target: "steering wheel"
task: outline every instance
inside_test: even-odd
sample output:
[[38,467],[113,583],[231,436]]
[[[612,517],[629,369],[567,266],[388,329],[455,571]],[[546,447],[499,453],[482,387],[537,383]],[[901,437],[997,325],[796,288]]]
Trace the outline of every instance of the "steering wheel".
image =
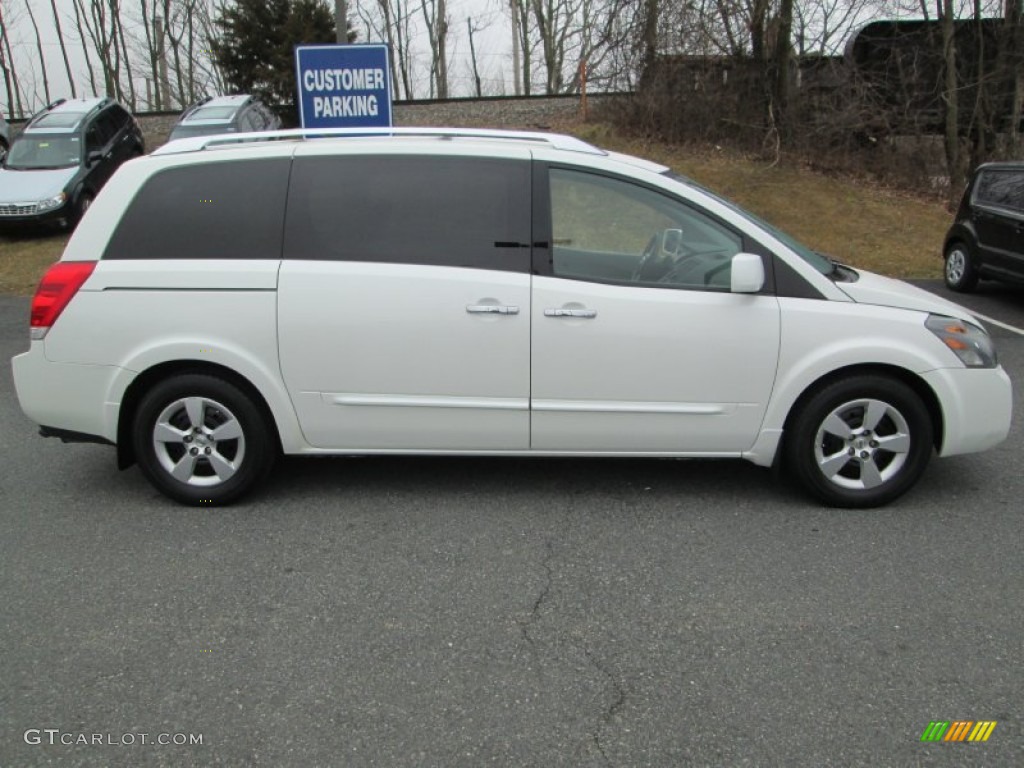
[[631,277],[632,282],[660,282],[677,267],[680,261],[688,258],[683,241],[683,230],[676,228],[666,228],[655,234],[649,240]]
[[650,267],[657,257],[661,240],[661,234],[657,233],[652,235],[644,249],[640,259],[633,271],[630,280],[633,282],[638,282],[649,279],[648,274],[651,270]]

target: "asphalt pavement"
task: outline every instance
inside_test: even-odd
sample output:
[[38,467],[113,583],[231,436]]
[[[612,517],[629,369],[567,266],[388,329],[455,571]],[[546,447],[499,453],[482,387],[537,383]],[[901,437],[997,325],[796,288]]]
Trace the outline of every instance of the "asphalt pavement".
[[[887,509],[863,511],[825,510],[751,464],[724,461],[393,458],[285,460],[255,498],[228,509],[188,509],[162,498],[133,470],[117,472],[112,448],[44,440],[18,408],[8,366],[0,377],[0,765],[163,766],[993,766],[1024,766],[1024,555],[1022,549],[1024,337],[994,326],[1003,363],[1015,381],[1016,418],[1008,441],[985,454],[933,461],[918,489]],[[987,743],[923,743],[920,738],[931,721],[997,721]],[[27,347],[27,300],[0,297],[0,359]],[[1022,292],[987,289],[968,299],[978,312],[1024,329]]]

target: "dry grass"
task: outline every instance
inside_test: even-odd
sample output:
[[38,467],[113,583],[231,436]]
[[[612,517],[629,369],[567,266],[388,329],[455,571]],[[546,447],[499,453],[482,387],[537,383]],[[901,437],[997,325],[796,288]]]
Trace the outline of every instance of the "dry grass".
[[[941,241],[952,219],[941,204],[884,189],[870,183],[834,177],[783,164],[772,166],[762,161],[725,150],[676,146],[622,137],[606,125],[573,123],[553,127],[604,147],[658,161],[747,208],[808,245],[849,264],[896,277],[941,277]],[[59,257],[67,241],[67,235],[47,236],[38,235],[15,238],[0,237],[0,292],[31,296],[44,270]]]
[[20,237],[12,237],[0,236],[0,292],[19,295],[32,295],[42,275],[49,266],[59,259],[69,238],[68,233],[58,235],[27,235]]
[[621,137],[603,124],[563,126],[580,137],[608,149],[644,157],[665,164],[767,220],[809,246],[851,265],[895,277],[940,278],[942,240],[953,218],[941,204],[892,191],[864,181],[831,177],[806,169],[779,164],[775,166],[724,149],[683,147]]

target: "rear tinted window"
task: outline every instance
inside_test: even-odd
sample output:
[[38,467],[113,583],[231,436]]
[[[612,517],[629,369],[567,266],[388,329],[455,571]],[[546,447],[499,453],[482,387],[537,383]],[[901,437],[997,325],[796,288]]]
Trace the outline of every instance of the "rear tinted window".
[[185,117],[185,121],[216,120],[230,120],[238,109],[236,104],[231,106],[219,106],[201,107],[189,116]]
[[155,175],[144,184],[126,211],[103,255],[103,259],[279,259],[289,165],[288,158],[266,160],[211,163],[165,170]]
[[980,173],[975,190],[975,202],[1024,212],[1024,171],[987,170]]
[[31,127],[38,128],[72,128],[78,125],[87,113],[71,112],[56,112],[48,114],[42,116],[33,122]]
[[481,158],[402,156],[310,157],[297,159],[293,170],[286,227],[285,258],[406,263],[528,271],[530,258],[530,165],[525,161]]

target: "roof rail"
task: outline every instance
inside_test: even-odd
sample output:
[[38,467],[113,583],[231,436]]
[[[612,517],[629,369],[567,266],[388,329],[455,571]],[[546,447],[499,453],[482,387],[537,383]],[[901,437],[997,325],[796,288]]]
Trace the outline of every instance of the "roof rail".
[[292,140],[308,140],[321,138],[398,137],[411,137],[434,138],[451,140],[464,138],[481,139],[513,140],[543,143],[555,149],[601,155],[606,155],[605,151],[574,137],[560,134],[531,131],[513,131],[493,129],[460,128],[400,127],[385,128],[365,128],[293,129],[237,134],[226,134],[177,140],[163,146],[152,153],[157,155],[174,154],[211,149],[253,142]]

